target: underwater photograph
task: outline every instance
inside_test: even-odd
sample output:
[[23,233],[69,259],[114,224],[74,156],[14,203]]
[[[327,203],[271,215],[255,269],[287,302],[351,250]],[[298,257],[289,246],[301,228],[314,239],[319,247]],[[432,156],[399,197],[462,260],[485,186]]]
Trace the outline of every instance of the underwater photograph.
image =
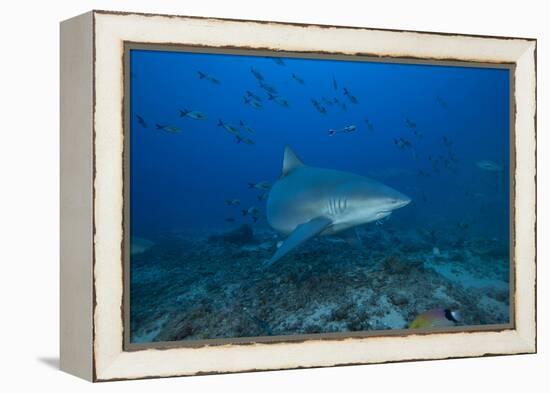
[[218,339],[234,339],[333,334],[371,333],[398,330],[402,334],[511,324],[511,226],[510,215],[511,69],[500,65],[430,63],[393,59],[253,52],[140,46],[126,51],[126,173],[127,211],[124,230],[129,242],[126,259],[129,344],[148,344]]

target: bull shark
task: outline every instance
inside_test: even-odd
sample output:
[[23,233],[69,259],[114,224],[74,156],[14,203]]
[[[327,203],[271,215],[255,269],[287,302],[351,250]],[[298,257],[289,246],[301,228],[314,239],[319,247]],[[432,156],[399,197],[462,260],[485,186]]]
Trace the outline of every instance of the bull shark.
[[388,217],[393,211],[409,204],[411,199],[398,191],[375,180],[362,176],[342,171],[312,167],[305,165],[289,146],[285,146],[282,173],[280,178],[273,185],[268,196],[266,214],[269,225],[277,231],[288,236],[270,259],[264,262],[264,268],[269,267],[301,244],[318,235],[338,235],[349,241],[350,245],[359,243],[355,227]]

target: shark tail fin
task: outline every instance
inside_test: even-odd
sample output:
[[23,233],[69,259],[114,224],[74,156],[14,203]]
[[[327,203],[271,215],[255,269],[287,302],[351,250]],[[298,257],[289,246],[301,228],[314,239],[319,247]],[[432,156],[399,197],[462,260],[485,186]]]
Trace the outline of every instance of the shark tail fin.
[[204,72],[198,71],[198,74],[200,79],[204,79],[206,75],[207,74],[202,73]]
[[222,127],[224,126],[224,122],[220,119],[219,118],[217,126]]
[[283,162],[282,176],[286,176],[289,172],[299,167],[304,166],[303,162],[300,159],[291,148],[287,145],[285,148]]

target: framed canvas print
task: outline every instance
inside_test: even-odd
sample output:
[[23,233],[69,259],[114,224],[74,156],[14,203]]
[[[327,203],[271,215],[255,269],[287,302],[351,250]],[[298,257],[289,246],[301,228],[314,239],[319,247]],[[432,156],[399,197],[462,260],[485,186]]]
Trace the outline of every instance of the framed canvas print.
[[481,36],[94,11],[61,23],[61,368],[67,372],[95,381],[497,355],[536,352],[536,94],[536,43],[535,39]]

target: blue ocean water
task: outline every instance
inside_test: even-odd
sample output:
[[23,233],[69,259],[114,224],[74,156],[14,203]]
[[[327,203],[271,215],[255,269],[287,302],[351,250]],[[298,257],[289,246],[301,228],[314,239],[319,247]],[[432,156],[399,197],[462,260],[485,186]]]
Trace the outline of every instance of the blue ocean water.
[[[463,324],[508,323],[509,219],[510,70],[499,68],[293,58],[151,50],[130,50],[130,233],[137,250],[131,257],[131,310],[132,338],[135,342],[209,338],[222,338],[404,328],[412,318],[431,308],[457,308],[464,315]],[[360,251],[327,239],[316,239],[279,262],[275,270],[266,273],[258,269],[282,238],[265,221],[266,191],[250,188],[248,183],[275,182],[281,174],[283,151],[288,144],[307,165],[340,170],[373,178],[407,195],[413,201],[383,221],[365,225]],[[215,241],[245,224],[253,234],[241,242]],[[354,276],[345,295],[334,289],[334,297],[324,282]],[[421,293],[396,278],[404,274],[414,282],[424,276],[431,286]],[[299,298],[312,299],[323,289],[325,297],[288,306]],[[283,304],[261,300],[268,293],[282,298]],[[180,111],[198,111],[204,120],[181,115]],[[317,253],[324,247],[330,251],[336,243],[333,259]],[[258,78],[276,90],[272,100]],[[236,127],[239,139],[219,123]],[[259,213],[242,215],[253,206]],[[395,288],[383,287],[395,279]],[[371,282],[379,274],[378,287]],[[363,278],[365,269],[375,269]],[[254,109],[249,100],[262,106]],[[239,200],[233,207],[227,200]],[[254,131],[246,131],[241,122]]]

